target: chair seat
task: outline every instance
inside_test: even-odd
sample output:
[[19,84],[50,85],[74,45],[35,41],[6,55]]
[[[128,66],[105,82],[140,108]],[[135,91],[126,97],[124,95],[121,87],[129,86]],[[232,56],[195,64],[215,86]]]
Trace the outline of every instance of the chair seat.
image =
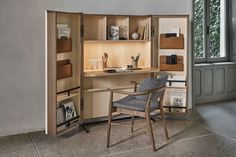
[[[146,101],[141,99],[139,99],[134,96],[128,96],[126,97],[125,97],[117,101],[115,101],[113,102],[113,106],[116,107],[128,109],[133,110],[140,111],[144,112],[145,110],[146,105]],[[152,101],[150,104],[150,110],[152,111],[158,109],[159,105],[159,102],[157,101]]]

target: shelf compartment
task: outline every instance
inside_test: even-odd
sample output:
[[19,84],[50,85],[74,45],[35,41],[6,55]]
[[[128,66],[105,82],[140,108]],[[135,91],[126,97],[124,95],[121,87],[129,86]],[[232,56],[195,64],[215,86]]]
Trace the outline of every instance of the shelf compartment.
[[69,77],[72,77],[72,63],[71,65],[70,60],[60,60],[62,61],[57,61],[57,80]]
[[160,34],[160,49],[184,49],[184,35],[182,34],[181,33],[179,37],[166,37],[166,35],[164,34]]
[[67,94],[59,95],[57,97],[57,102],[59,102],[72,98],[80,95],[80,93],[79,92],[75,93],[77,92],[73,93],[72,93],[68,96]]
[[184,71],[183,56],[177,56],[177,64],[167,64],[166,61],[167,56],[160,56],[160,70],[163,71]]
[[72,51],[72,38],[68,38],[70,39],[57,39],[57,53],[70,52]]
[[57,92],[57,102],[59,102],[73,97],[81,95],[79,94],[81,93],[77,91],[73,91],[76,90],[80,89],[80,86],[78,86],[73,88],[72,88]]
[[133,40],[132,37],[132,33],[137,32],[139,31],[141,27],[145,27],[143,31],[142,30],[143,34],[143,38],[139,39],[140,40],[150,40],[151,38],[151,18],[148,16],[130,16],[129,21],[129,39],[132,40]]
[[87,40],[106,40],[106,16],[99,16],[89,15],[85,15],[84,18],[84,39]]
[[[127,16],[123,16],[113,15],[115,16],[110,15],[112,16],[107,16],[107,29],[110,27],[108,26],[117,26],[119,27],[119,40],[128,40],[129,38],[129,17]],[[108,39],[109,31],[110,30],[107,30],[107,39]],[[123,39],[120,39],[121,38],[123,37]]]

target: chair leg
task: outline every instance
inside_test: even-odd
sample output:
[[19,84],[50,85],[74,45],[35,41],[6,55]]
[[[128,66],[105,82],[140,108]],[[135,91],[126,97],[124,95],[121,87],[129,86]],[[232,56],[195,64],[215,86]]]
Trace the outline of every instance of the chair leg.
[[152,143],[153,147],[153,151],[156,151],[155,144],[154,136],[152,127],[151,122],[150,113],[146,111],[146,118],[149,130],[150,136]]
[[131,133],[133,133],[134,125],[135,116],[132,116],[131,125]]
[[109,107],[108,114],[108,119],[107,134],[107,148],[109,148],[110,144],[110,136],[111,128],[112,114],[112,106],[113,96],[113,92],[111,92],[110,95]]
[[109,111],[108,120],[108,124],[107,128],[108,126],[107,131],[107,148],[109,148],[110,138],[111,126],[112,114],[110,112],[112,111]]
[[161,117],[162,121],[165,134],[167,141],[169,139],[167,127],[164,113],[163,107],[160,107]]

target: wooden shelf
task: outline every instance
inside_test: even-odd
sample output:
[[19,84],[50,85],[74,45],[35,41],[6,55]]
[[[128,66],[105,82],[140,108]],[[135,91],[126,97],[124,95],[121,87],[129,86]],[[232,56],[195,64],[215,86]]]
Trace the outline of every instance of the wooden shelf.
[[132,42],[130,43],[135,42],[149,42],[152,40],[84,40],[85,43],[103,43],[101,42],[106,43],[117,43],[120,42],[118,43],[122,42],[126,42],[124,43]]
[[69,97],[67,94],[61,94],[57,96],[57,102],[59,102],[72,98],[80,95],[80,93],[78,92],[74,93],[71,93]]
[[121,72],[109,73],[102,71],[88,71],[84,72],[84,77],[102,77],[109,76],[124,75],[140,74],[145,73],[155,73],[160,72],[160,70],[156,68],[144,68],[140,70],[134,70]]

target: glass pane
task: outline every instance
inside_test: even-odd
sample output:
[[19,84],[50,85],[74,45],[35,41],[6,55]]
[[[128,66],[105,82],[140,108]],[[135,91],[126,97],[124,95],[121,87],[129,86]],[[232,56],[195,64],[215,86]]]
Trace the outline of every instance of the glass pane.
[[210,50],[210,57],[213,58],[225,57],[225,21],[224,23],[225,17],[224,0],[210,0],[209,7],[209,24]]
[[195,59],[198,59],[205,58],[204,47],[204,0],[194,0],[194,9],[193,26],[194,24],[193,31],[193,49],[195,57]]

